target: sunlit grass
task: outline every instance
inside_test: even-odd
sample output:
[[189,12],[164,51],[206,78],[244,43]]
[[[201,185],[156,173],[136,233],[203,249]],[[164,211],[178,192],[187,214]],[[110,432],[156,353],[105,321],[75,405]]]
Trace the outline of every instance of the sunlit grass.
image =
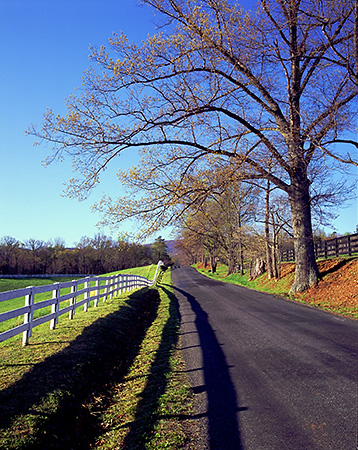
[[12,450],[44,448],[68,449],[75,448],[120,449],[123,444],[127,450],[142,449],[169,449],[192,448],[184,429],[186,416],[190,417],[191,407],[191,395],[181,355],[178,349],[179,324],[176,312],[176,300],[170,288],[170,272],[165,272],[162,287],[141,290],[131,294],[101,302],[99,307],[77,312],[73,321],[61,316],[57,329],[52,331],[44,324],[39,326],[29,345],[23,349],[20,342],[11,340],[0,344],[0,429],[0,448]]
[[[59,283],[83,278],[56,277],[46,278],[39,278],[22,278],[18,279],[14,278],[0,279],[0,292],[20,289],[32,286],[40,286],[51,285],[54,283]],[[140,275],[151,280],[155,276],[156,265],[149,265],[143,267],[123,270],[103,275],[130,274]],[[0,313],[23,307],[25,304],[25,298],[23,296],[6,301],[0,302]],[[24,323],[24,316],[21,315],[1,323],[0,324],[0,333],[11,329]],[[35,296],[35,304],[52,298],[52,292],[50,289],[48,292],[38,293]],[[34,319],[47,315],[51,313],[51,305],[43,308],[35,310],[33,314]],[[60,309],[66,308],[70,304],[70,300],[60,302]],[[60,296],[70,293],[70,288],[61,288]],[[83,300],[84,294],[77,296],[77,302]],[[89,300],[88,307],[93,307],[94,301]],[[84,288],[84,282],[78,286],[78,290]],[[100,283],[102,290],[105,286],[105,281]],[[96,282],[91,282],[93,288]]]
[[[114,389],[115,394],[111,406],[105,410],[101,417],[102,422],[105,432],[98,440],[95,448],[102,449],[124,448],[133,449],[178,449],[187,444],[188,439],[183,428],[184,421],[179,420],[181,416],[189,413],[191,408],[191,395],[187,380],[184,374],[185,368],[181,355],[177,347],[179,326],[173,294],[170,288],[163,289],[159,286],[158,290],[161,300],[156,319],[148,330],[139,352],[125,378]],[[166,273],[164,281],[169,282],[169,274]]]
[[240,275],[240,273],[236,273],[227,275],[228,269],[226,265],[219,263],[218,262],[216,274],[212,274],[210,270],[206,268],[207,269],[200,268],[200,264],[194,266],[198,271],[213,279],[239,285],[253,289],[275,294],[280,295],[288,295],[288,293],[293,281],[293,272],[278,280],[273,279],[268,281],[266,273],[254,280],[249,281],[250,275],[248,270],[244,270],[244,275]]

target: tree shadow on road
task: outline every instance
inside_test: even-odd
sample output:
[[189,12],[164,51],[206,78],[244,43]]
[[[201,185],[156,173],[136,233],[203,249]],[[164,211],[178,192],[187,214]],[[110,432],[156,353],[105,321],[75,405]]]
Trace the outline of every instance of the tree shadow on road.
[[248,408],[239,408],[236,391],[230,376],[229,369],[224,353],[212,327],[208,320],[208,316],[199,303],[191,294],[173,286],[173,289],[183,296],[186,299],[195,315],[194,322],[196,326],[197,332],[199,338],[203,361],[203,373],[205,382],[204,386],[195,388],[197,392],[206,391],[208,404],[207,410],[209,442],[211,450],[241,450],[242,446],[237,416],[237,412],[246,410]]

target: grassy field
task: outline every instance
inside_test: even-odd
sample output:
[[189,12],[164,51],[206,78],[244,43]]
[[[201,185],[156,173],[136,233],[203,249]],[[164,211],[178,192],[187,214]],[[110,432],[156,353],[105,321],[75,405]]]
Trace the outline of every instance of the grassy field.
[[[52,278],[23,278],[19,279],[15,278],[4,279],[0,279],[0,292],[15,290],[25,288],[31,286],[41,286],[64,282],[73,280],[73,278],[61,277],[54,277]],[[18,298],[12,299],[4,302],[0,302],[0,313],[19,308],[24,306],[24,296]],[[22,315],[4,322],[0,323],[0,332],[8,330],[22,324],[24,321],[24,316]],[[142,276],[150,279],[154,278],[156,266],[150,265],[140,269]],[[35,303],[47,300],[52,298],[52,291],[41,293],[35,295]],[[34,319],[50,314],[51,310],[51,306],[50,306],[34,311]],[[126,269],[128,270],[118,271],[106,275],[114,275],[119,273],[134,274],[136,269]],[[71,301],[68,300],[60,303],[60,309],[67,307]],[[70,288],[62,288],[60,294],[63,295],[70,293]],[[83,300],[83,295],[77,296],[77,301]],[[93,301],[89,303],[89,307],[93,306],[94,302]],[[79,289],[84,287],[83,284],[77,287]],[[100,284],[104,287],[105,282]],[[92,282],[92,286],[94,286],[94,282]]]
[[[61,316],[57,329],[52,331],[44,324],[38,327],[27,347],[22,348],[20,342],[12,340],[0,344],[0,448],[9,450],[52,449],[157,449],[194,449],[195,445],[191,441],[186,430],[191,417],[191,394],[180,353],[178,349],[179,329],[176,300],[170,285],[170,273],[166,272],[160,286],[138,290],[133,293],[101,302],[98,308],[90,308],[87,312],[79,311],[72,322]],[[155,271],[155,266],[135,271],[141,275],[146,276]]]
[[152,280],[154,277],[156,270],[157,266],[152,264],[152,265],[145,266],[140,268],[133,268],[125,269],[123,270],[110,273],[107,275],[122,274],[131,274],[140,275],[147,278],[147,279]]
[[[0,292],[15,290],[25,288],[31,286],[43,286],[59,282],[72,281],[72,278],[60,277],[55,277],[53,278],[34,278],[12,279],[0,279]],[[0,313],[19,308],[24,306],[24,296],[6,301],[0,303]],[[5,322],[0,323],[0,332],[2,332],[22,324],[24,320],[24,316],[22,315]],[[52,298],[52,291],[44,293],[40,293],[35,296],[35,302],[43,301]],[[51,306],[38,310],[34,311],[34,318],[36,318],[51,313]],[[61,295],[69,293],[71,289],[67,288],[68,289],[61,289]],[[68,306],[69,301],[61,303],[61,307]],[[12,338],[16,340],[16,337]]]

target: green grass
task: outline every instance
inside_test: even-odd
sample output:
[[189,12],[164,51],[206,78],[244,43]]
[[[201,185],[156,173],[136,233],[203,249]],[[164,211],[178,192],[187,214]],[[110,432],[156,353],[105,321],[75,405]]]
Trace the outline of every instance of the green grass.
[[[2,283],[3,291],[19,289],[25,288],[31,286],[39,286],[48,285],[61,282],[72,281],[74,278],[59,277],[55,277],[50,279],[47,278],[43,279],[32,278],[20,279],[14,279],[0,280],[1,281],[7,281]],[[0,303],[0,313],[19,308],[24,306],[25,300],[23,296],[6,301]],[[0,324],[0,332],[2,332],[22,324],[24,321],[24,316],[22,315],[1,323]],[[41,293],[35,294],[35,303],[47,300],[52,298],[52,291]],[[50,306],[34,311],[34,319],[51,313],[51,307]],[[64,295],[70,293],[70,288],[62,288],[60,291],[60,295]],[[70,304],[69,300],[60,303],[60,308],[62,309]],[[83,299],[83,294],[76,297],[78,302]],[[80,284],[77,289],[82,289],[85,284]],[[89,303],[90,308],[94,303],[93,301]],[[104,285],[104,281],[101,285]]]
[[149,265],[141,267],[134,268],[124,269],[120,271],[113,272],[107,275],[122,274],[132,274],[139,275],[145,277],[150,280],[152,280],[155,274],[156,269],[157,265],[151,264],[153,265]]
[[255,279],[256,280],[249,281],[249,271],[246,270],[244,275],[242,276],[238,273],[227,275],[227,266],[219,263],[217,267],[217,272],[213,275],[209,269],[199,269],[196,264],[194,266],[199,272],[204,274],[209,277],[218,280],[247,287],[252,289],[270,293],[273,294],[287,296],[293,281],[293,273],[286,277],[272,283],[266,283],[267,276],[266,273]]
[[[61,277],[53,277],[51,278],[42,278],[0,279],[0,292],[1,292],[25,288],[31,286],[38,286],[49,285],[53,283],[71,281],[75,278]],[[140,275],[150,279],[154,277],[156,266],[152,265],[148,265],[140,268],[128,269],[103,275],[114,275],[120,273]],[[0,302],[0,313],[19,308],[24,306],[25,301],[24,297],[20,297],[3,302]],[[0,333],[20,325],[24,322],[24,316],[22,315],[4,322],[0,323]],[[35,295],[35,303],[47,300],[52,298],[52,291],[51,291]],[[34,311],[34,319],[51,313],[51,306],[49,306],[44,308]],[[69,300],[60,303],[60,309],[67,307],[70,303]],[[69,294],[71,288],[64,288],[61,291],[61,295]],[[83,295],[77,297],[77,301],[83,300]],[[93,307],[94,301],[90,301],[89,307]],[[80,289],[85,285],[81,285],[77,288]],[[104,287],[105,282],[100,284]],[[94,282],[90,285],[94,287]]]
[[[0,279],[0,292],[15,290],[25,288],[31,286],[42,286],[60,282],[70,281],[74,278],[58,277],[54,277],[52,278],[34,278],[12,279]],[[5,301],[0,303],[0,313],[19,308],[24,306],[25,302],[24,297],[20,297]],[[22,324],[24,321],[24,316],[22,315],[4,322],[0,323],[0,332],[2,332]],[[52,298],[52,291],[35,295],[35,302],[43,301]],[[35,310],[34,315],[35,319],[39,317],[51,313],[51,306],[39,310]],[[68,289],[61,289],[61,295],[69,293],[71,289],[67,288]],[[62,308],[69,304],[69,300],[60,304]],[[15,337],[11,339],[17,339]]]
[[[175,298],[170,285],[170,272],[165,272],[162,285],[155,288],[139,290],[128,295],[101,302],[98,308],[91,308],[87,312],[79,311],[73,320],[61,317],[57,328],[51,332],[45,324],[38,327],[27,347],[22,348],[20,342],[8,341],[0,344],[0,448],[11,450],[49,448],[65,450],[70,448],[87,449],[167,449],[194,448],[185,431],[191,415],[191,394],[178,345],[179,329]],[[143,274],[142,268],[136,273]]]
[[31,278],[19,278],[21,279],[13,278],[0,278],[0,292],[8,291],[13,290],[25,288],[29,286],[37,286],[48,285],[53,283],[70,281],[76,278],[61,277],[41,278],[35,278],[29,277]]

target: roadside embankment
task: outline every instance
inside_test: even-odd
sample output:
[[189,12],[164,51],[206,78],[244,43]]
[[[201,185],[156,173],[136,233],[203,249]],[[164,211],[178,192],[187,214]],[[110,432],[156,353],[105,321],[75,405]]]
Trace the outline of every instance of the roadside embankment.
[[269,280],[266,273],[252,281],[248,281],[249,277],[248,272],[243,276],[236,274],[226,276],[227,271],[227,267],[219,264],[217,274],[211,274],[209,268],[204,268],[202,264],[198,264],[193,267],[210,277],[223,281],[241,285],[249,288],[284,296],[292,300],[303,302],[312,306],[327,310],[333,313],[339,314],[353,318],[358,318],[358,257],[341,257],[317,261],[320,277],[318,285],[302,293],[290,295],[289,291],[294,279],[295,263],[282,263],[281,268],[281,276],[280,280],[272,279]]

